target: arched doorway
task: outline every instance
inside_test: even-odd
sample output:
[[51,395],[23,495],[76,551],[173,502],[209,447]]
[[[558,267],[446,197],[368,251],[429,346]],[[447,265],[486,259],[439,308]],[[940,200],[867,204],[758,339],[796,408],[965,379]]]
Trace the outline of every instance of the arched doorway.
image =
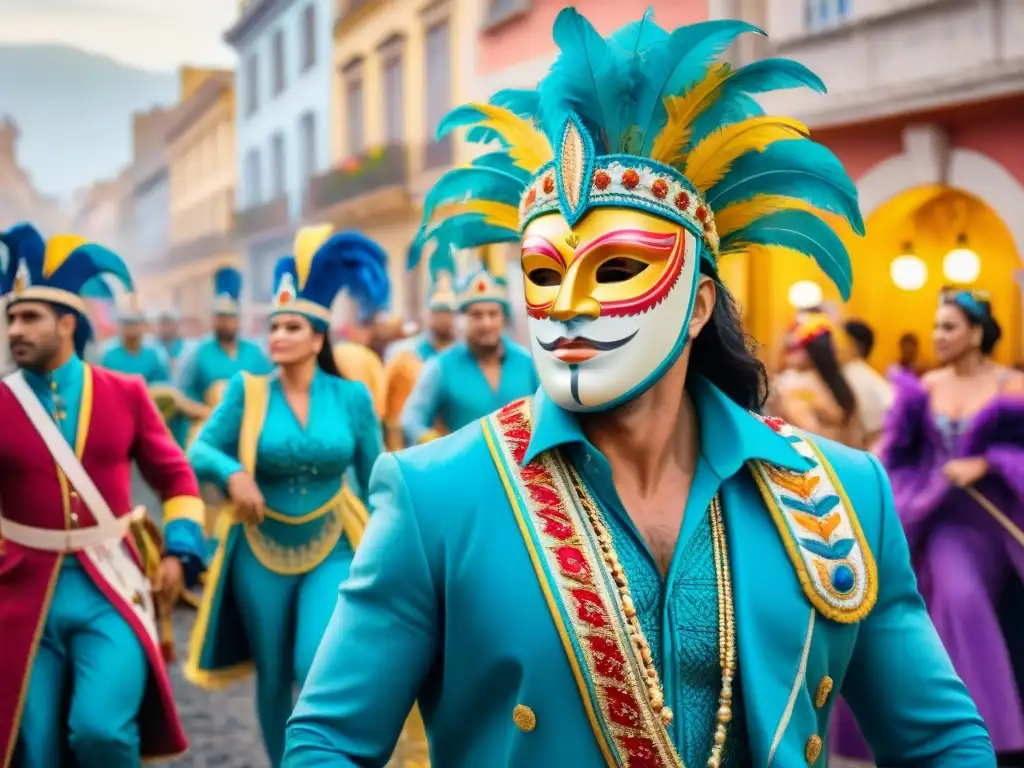
[[[925,362],[931,362],[930,332],[938,296],[944,285],[961,284],[990,293],[996,318],[1003,329],[1003,338],[996,350],[996,359],[1008,365],[1021,358],[1021,288],[1015,280],[1021,267],[1014,238],[1006,222],[987,203],[963,191],[944,185],[929,185],[903,191],[878,207],[866,220],[867,237],[850,243],[855,266],[855,287],[849,302],[842,310],[843,316],[864,318],[876,331],[876,349],[871,362],[882,368],[896,359],[899,336],[909,332],[919,336]],[[948,273],[947,254],[960,245],[977,254],[980,268],[976,277],[966,282]],[[898,286],[892,270],[893,261],[902,256],[913,256],[924,268],[920,278]]]
[[[956,245],[961,234],[980,258],[981,270],[971,287],[990,291],[996,316],[1003,329],[1003,338],[995,353],[999,361],[1008,364],[1024,360],[1024,312],[1021,298],[1024,280],[1024,185],[1000,164],[979,152],[959,148],[928,154],[910,140],[904,152],[879,163],[858,179],[861,207],[866,221],[867,237],[857,238],[839,218],[831,218],[834,227],[847,243],[854,266],[854,288],[849,304],[843,305],[835,290],[810,260],[797,256],[752,252],[725,260],[719,265],[723,277],[742,305],[746,327],[762,345],[761,358],[773,369],[780,358],[784,332],[796,313],[789,296],[794,283],[816,283],[825,304],[832,307],[841,318],[862,318],[876,328],[876,350],[871,360],[880,370],[896,359],[898,337],[905,332],[914,332],[922,339],[922,352],[930,356],[930,328],[940,289],[951,282],[943,274],[944,255]],[[902,290],[893,283],[891,266],[907,244],[926,263],[925,283],[914,290]]]

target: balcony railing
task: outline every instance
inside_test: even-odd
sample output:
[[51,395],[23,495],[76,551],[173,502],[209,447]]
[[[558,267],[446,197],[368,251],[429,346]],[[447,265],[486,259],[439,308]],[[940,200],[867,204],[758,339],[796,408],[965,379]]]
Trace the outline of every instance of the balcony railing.
[[336,205],[385,188],[405,186],[407,179],[407,153],[404,146],[390,146],[372,151],[346,161],[338,168],[310,179],[307,199],[309,210],[313,211]]
[[287,195],[281,195],[269,201],[237,212],[236,217],[236,231],[238,235],[246,236],[288,225],[290,220],[289,203]]
[[454,154],[453,149],[454,149],[451,134],[447,134],[440,140],[432,140],[428,141],[424,149],[424,155],[423,162],[424,170],[430,170],[451,165],[453,161]]

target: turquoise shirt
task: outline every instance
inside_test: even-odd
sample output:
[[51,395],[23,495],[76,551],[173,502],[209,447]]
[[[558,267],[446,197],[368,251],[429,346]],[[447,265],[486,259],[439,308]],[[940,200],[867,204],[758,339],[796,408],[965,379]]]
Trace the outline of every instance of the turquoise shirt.
[[129,351],[120,340],[114,340],[103,354],[100,365],[106,368],[123,373],[143,376],[147,384],[151,384],[170,381],[171,377],[169,361],[160,348],[148,343],[143,343],[137,351]]
[[421,361],[425,362],[439,355],[443,350],[439,350],[435,345],[429,332],[425,331],[392,344],[388,348],[385,354],[385,362],[388,362],[404,352],[409,351],[416,355]]
[[[677,716],[668,733],[690,766],[705,764],[718,683],[716,587],[707,569],[706,508],[716,492],[721,498],[734,595],[738,652],[737,715],[729,730],[727,764],[785,768],[807,764],[805,754],[814,740],[827,756],[829,719],[839,691],[852,707],[881,764],[951,768],[995,765],[990,740],[966,689],[953,670],[920,597],[884,471],[873,457],[825,440],[815,440],[846,491],[877,564],[878,597],[871,613],[857,624],[828,621],[811,606],[776,525],[745,463],[756,459],[799,472],[808,466],[787,440],[734,403],[707,381],[693,376],[689,386],[699,422],[700,455],[669,574],[663,580],[616,492],[608,460],[587,441],[574,415],[558,407],[541,391],[533,398],[534,429],[522,463],[544,451],[560,448],[603,508],[661,673],[666,700]],[[432,764],[526,768],[551,765],[606,766],[577,680],[479,421],[446,438],[380,458],[371,481],[371,518],[319,654],[289,723],[286,768],[335,768],[385,765],[414,700],[419,702],[430,740]],[[532,713],[531,726],[523,727],[522,708]],[[826,677],[835,682],[834,692],[821,687]]]
[[453,432],[514,400],[534,393],[539,383],[530,352],[508,338],[503,341],[504,349],[499,383],[496,389],[492,388],[468,345],[463,342],[457,343],[427,361],[412,392],[403,409],[401,420],[403,432],[409,445],[415,445],[431,430],[439,418],[448,431]]
[[[76,355],[62,366],[49,374],[38,374],[23,368],[26,380],[48,412],[53,415],[65,438],[71,446],[75,445],[81,408],[84,377],[84,364]],[[175,556],[182,560],[187,572],[194,575],[200,570],[205,559],[206,546],[201,527],[194,521],[178,519],[165,525],[164,532],[166,554]],[[63,559],[64,567],[78,567],[78,559],[69,557]]]
[[273,367],[266,355],[255,342],[239,338],[235,355],[229,355],[213,336],[198,344],[182,362],[178,378],[178,386],[184,395],[195,402],[205,403],[208,390],[218,382],[227,380],[241,371],[261,375],[270,373]]
[[[360,488],[367,488],[372,468],[381,451],[380,427],[368,392],[365,385],[326,374],[318,368],[311,385],[307,424],[302,426],[289,406],[276,376],[270,378],[267,412],[257,447],[256,480],[269,508],[288,517],[300,517],[320,508],[339,492],[346,472],[352,467]],[[229,476],[244,470],[238,458],[238,441],[244,409],[245,394],[243,378],[238,374],[231,378],[222,400],[203,427],[187,454],[200,480],[215,483],[226,492]],[[260,526],[261,533],[288,547],[301,547],[318,534],[324,522],[321,518],[302,525],[288,525],[267,518]],[[338,546],[350,546],[343,536]]]

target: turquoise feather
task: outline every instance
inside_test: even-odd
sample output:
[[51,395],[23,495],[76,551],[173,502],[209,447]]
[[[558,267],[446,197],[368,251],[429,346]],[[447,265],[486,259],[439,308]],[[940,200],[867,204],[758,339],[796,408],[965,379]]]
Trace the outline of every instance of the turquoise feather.
[[856,232],[863,234],[864,226],[859,207],[857,189],[834,154],[823,146],[804,139],[793,139],[774,142],[762,152],[750,151],[736,159],[721,181],[706,191],[705,200],[713,210],[719,210],[729,204],[750,199],[761,194],[783,195],[806,201],[818,208],[842,215]]
[[529,183],[531,176],[529,172],[515,164],[514,160],[505,152],[493,152],[480,156],[473,160],[472,164],[474,167],[487,168],[503,172],[515,176],[521,180],[524,189]]
[[722,239],[719,250],[724,254],[743,250],[751,245],[776,246],[792,249],[813,259],[837,287],[844,300],[848,299],[852,288],[852,268],[850,258],[842,241],[829,225],[812,213],[802,210],[786,210],[767,215],[755,221],[748,227]]
[[666,98],[681,94],[706,76],[709,68],[727,47],[740,35],[746,32],[764,33],[756,27],[743,21],[723,20],[712,20],[677,29],[670,34],[665,44],[653,50],[645,63],[643,91],[638,98],[634,124],[638,126],[642,137],[639,153],[645,156],[649,154],[657,136],[667,123]]
[[[489,99],[489,103],[509,110],[521,117],[535,118],[539,109],[539,95],[535,90],[513,89],[503,89]],[[504,147],[505,143],[500,134],[492,129],[480,125],[470,128],[466,135],[467,141],[471,143],[487,143],[498,140]]]
[[433,216],[438,205],[470,199],[479,199],[505,203],[517,207],[525,184],[521,178],[509,173],[489,167],[454,168],[444,174],[427,194],[423,207],[424,218],[428,220]]
[[626,74],[626,60],[615,51],[584,17],[571,7],[562,10],[557,16],[553,31],[554,40],[562,52],[538,88],[541,123],[554,146],[569,113],[576,113],[603,152],[616,151],[621,138],[631,126],[629,103],[633,97],[631,84]]
[[778,58],[772,58],[750,64],[735,71],[714,91],[713,101],[693,123],[688,148],[692,148],[714,130],[739,122],[750,117],[763,115],[764,111],[750,95],[804,87],[819,93],[827,92],[824,83],[812,72],[799,62]]
[[663,44],[668,37],[668,33],[655,22],[653,8],[648,8],[642,18],[638,21],[625,25],[607,38],[608,44],[619,51],[641,59],[654,47]]
[[442,118],[437,127],[436,137],[439,141],[456,128],[473,126],[488,119],[487,116],[471,105],[463,105],[452,110]]

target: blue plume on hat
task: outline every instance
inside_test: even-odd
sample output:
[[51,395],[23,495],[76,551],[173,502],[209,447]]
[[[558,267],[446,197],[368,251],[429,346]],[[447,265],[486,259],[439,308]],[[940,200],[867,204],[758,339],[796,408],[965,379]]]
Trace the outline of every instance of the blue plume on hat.
[[214,290],[215,296],[227,296],[237,302],[241,294],[242,286],[242,275],[240,271],[233,267],[224,267],[217,270],[214,276]]
[[319,226],[302,228],[295,237],[295,254],[282,257],[275,266],[275,312],[299,312],[324,325],[329,321],[331,307],[338,293],[345,291],[357,304],[361,319],[366,320],[387,307],[390,299],[390,285],[387,269],[387,254],[377,242],[357,232],[344,232],[330,235],[330,227]]

